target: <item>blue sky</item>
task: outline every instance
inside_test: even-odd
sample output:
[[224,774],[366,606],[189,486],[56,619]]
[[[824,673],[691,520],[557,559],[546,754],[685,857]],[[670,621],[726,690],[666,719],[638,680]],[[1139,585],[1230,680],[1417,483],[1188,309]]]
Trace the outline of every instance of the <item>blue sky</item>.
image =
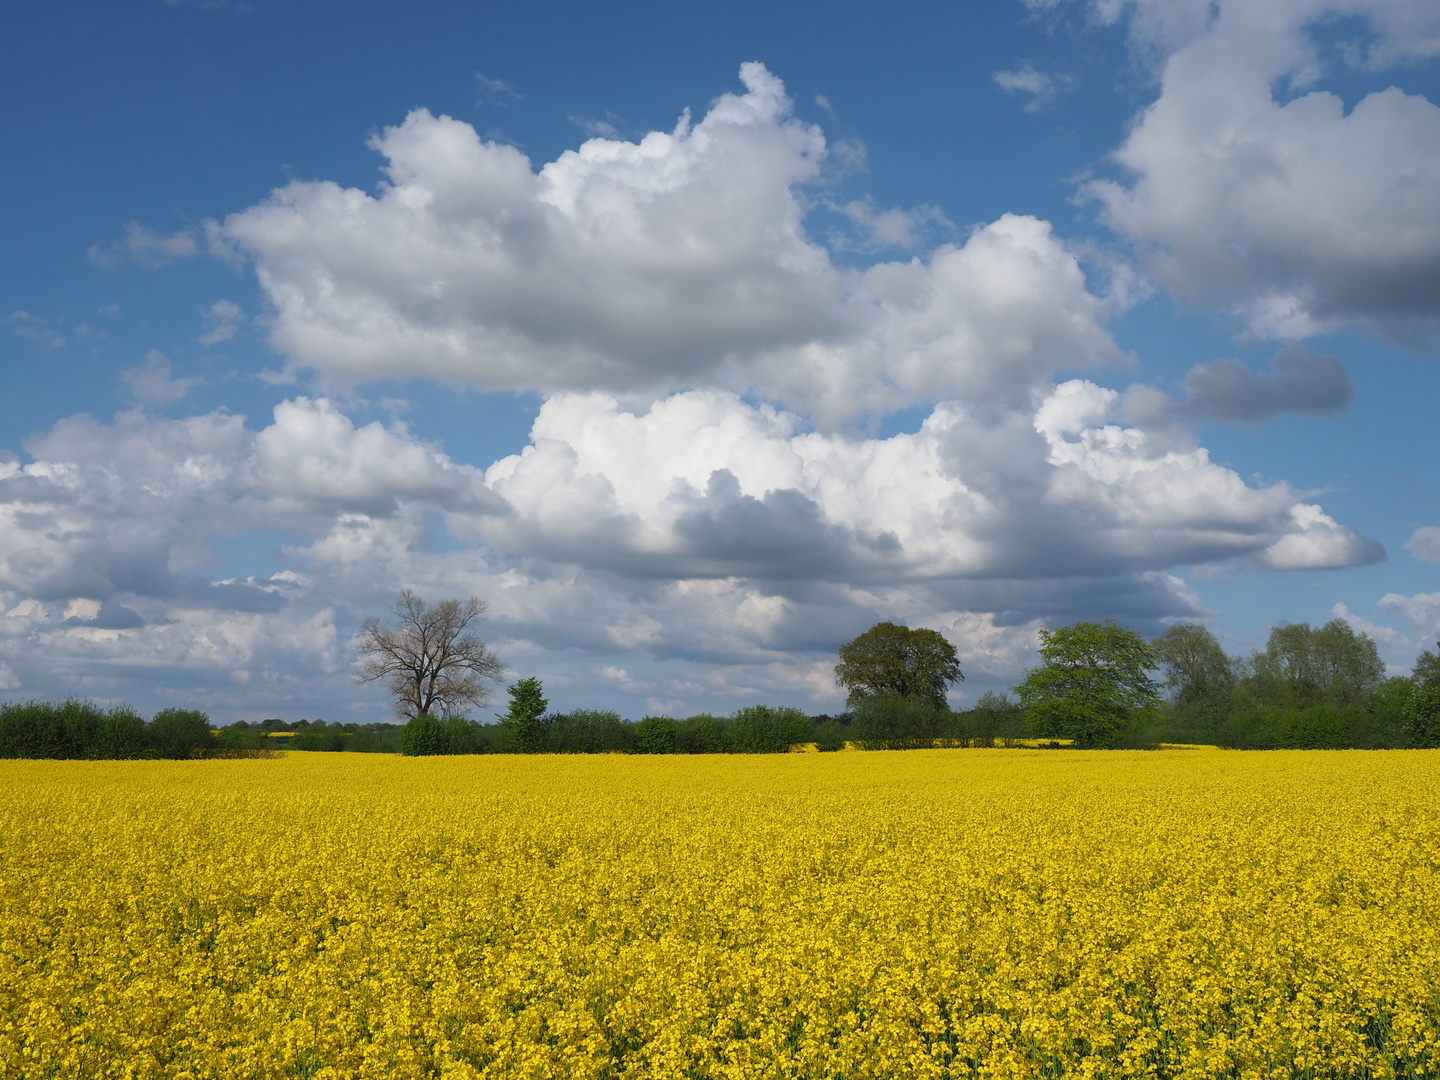
[[1375,636],[1396,672],[1440,635],[1440,483],[1433,412],[1440,271],[1440,12],[1406,0],[1176,0],[731,6],[183,3],[37,5],[0,15],[0,124],[11,165],[0,179],[0,693],[201,706],[221,721],[264,716],[383,719],[387,703],[351,680],[355,628],[407,586],[428,597],[477,593],[491,604],[485,631],[515,675],[540,674],[555,704],[684,714],[770,700],[827,712],[841,705],[829,671],[839,644],[883,617],[939,628],[956,643],[967,675],[955,702],[1013,682],[1031,661],[1039,627],[1112,616],[1148,634],[1177,619],[1204,620],[1236,654],[1261,646],[1271,624],[1343,617]]

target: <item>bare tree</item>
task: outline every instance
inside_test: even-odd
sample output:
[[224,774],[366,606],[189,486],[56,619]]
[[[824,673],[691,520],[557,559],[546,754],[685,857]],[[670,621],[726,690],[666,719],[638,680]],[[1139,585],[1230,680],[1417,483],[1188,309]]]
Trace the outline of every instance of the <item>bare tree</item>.
[[395,700],[397,714],[406,718],[438,711],[445,715],[460,715],[488,701],[491,690],[486,681],[499,683],[506,666],[470,629],[488,608],[485,602],[474,596],[465,601],[450,599],[429,606],[410,589],[404,589],[393,610],[395,621],[386,623],[372,616],[362,624],[358,651],[363,659],[357,679],[360,683],[382,681]]

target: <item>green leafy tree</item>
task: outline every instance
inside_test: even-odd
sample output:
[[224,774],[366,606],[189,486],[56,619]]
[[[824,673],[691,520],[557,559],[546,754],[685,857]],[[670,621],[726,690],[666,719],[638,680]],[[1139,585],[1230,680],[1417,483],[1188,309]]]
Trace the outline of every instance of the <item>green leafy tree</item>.
[[[1415,661],[1410,678],[1418,686],[1424,686],[1432,682],[1440,681],[1440,656],[1427,648],[1421,652]],[[1437,642],[1437,648],[1440,648],[1440,642]]]
[[1355,705],[1365,707],[1384,677],[1385,669],[1374,641],[1367,635],[1358,633],[1343,620],[1336,619],[1315,630],[1305,623],[1273,627],[1265,651],[1252,654],[1249,665],[1250,672],[1242,689],[1245,695],[1261,705],[1305,708],[1323,704],[1344,707]]
[[640,753],[666,754],[675,752],[678,725],[674,719],[666,716],[647,716],[640,721],[636,728],[636,741]]
[[1415,690],[1401,707],[1401,719],[1409,745],[1415,748],[1431,748],[1440,747],[1440,681],[1430,681]]
[[1194,705],[1227,699],[1236,680],[1233,662],[1210,630],[1197,624],[1181,623],[1170,627],[1152,642],[1156,658],[1165,673],[1164,683],[1177,705]]
[[541,720],[548,707],[548,700],[544,697],[541,681],[536,677],[528,677],[518,681],[506,689],[511,702],[508,712],[500,716],[501,727],[505,728],[521,752],[532,753],[539,749],[545,735]]
[[155,713],[148,728],[148,741],[161,758],[184,759],[198,756],[215,745],[215,736],[211,729],[208,716],[203,711],[168,708]]
[[1156,711],[1160,698],[1158,687],[1147,672],[1156,666],[1156,656],[1148,643],[1138,635],[1111,620],[1104,623],[1080,622],[1066,628],[1040,630],[1042,664],[1015,688],[1032,730],[1042,736],[1073,739],[1080,746],[1104,745],[1139,716]]
[[398,747],[401,754],[407,756],[428,756],[442,754],[445,749],[445,734],[437,718],[428,713],[422,713],[411,718],[401,729],[398,740]]
[[925,699],[938,708],[946,708],[946,691],[950,685],[964,678],[954,646],[943,635],[932,629],[913,629],[886,621],[879,623],[839,649],[840,663],[835,667],[836,683],[848,691],[848,704],[852,707],[867,696],[884,693]]

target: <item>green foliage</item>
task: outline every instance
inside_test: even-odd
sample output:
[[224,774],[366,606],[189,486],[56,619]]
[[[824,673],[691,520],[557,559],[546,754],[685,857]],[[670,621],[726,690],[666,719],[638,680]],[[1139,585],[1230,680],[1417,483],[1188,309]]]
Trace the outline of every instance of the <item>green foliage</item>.
[[100,708],[89,702],[71,698],[62,703],[31,701],[0,706],[0,756],[15,758],[49,758],[72,759],[91,756],[90,749],[95,744],[104,714]]
[[636,729],[636,742],[639,753],[666,754],[675,752],[678,725],[675,720],[667,716],[647,716],[640,721]]
[[1156,658],[1165,673],[1165,685],[1168,690],[1176,724],[1180,727],[1216,731],[1228,715],[1231,695],[1237,680],[1235,665],[1213,634],[1207,628],[1191,623],[1173,625],[1152,642]]
[[852,707],[867,696],[884,693],[905,697],[925,698],[937,708],[946,708],[946,690],[951,684],[964,678],[954,646],[937,631],[922,628],[913,630],[887,621],[879,623],[839,649],[840,663],[835,667],[836,683],[850,692],[846,703]]
[[541,718],[529,753],[630,753],[635,751],[635,724],[625,723],[620,714],[610,708],[577,708],[569,713],[558,713]]
[[1239,687],[1242,697],[1257,705],[1305,708],[1322,704],[1338,706],[1365,706],[1385,675],[1375,642],[1367,635],[1357,633],[1344,621],[1337,618],[1315,631],[1306,623],[1273,627],[1265,651],[1251,654],[1248,674]]
[[816,725],[813,734],[813,741],[820,752],[833,752],[843,750],[849,740],[849,734],[847,728],[836,720],[827,718],[825,721]]
[[1160,700],[1157,686],[1146,672],[1156,666],[1155,654],[1142,637],[1110,620],[1105,623],[1081,622],[1057,630],[1040,630],[1042,666],[1032,669],[1016,690],[1032,730],[1036,735],[1071,739],[1081,747],[1105,745],[1143,715],[1157,712]]
[[730,744],[729,726],[726,719],[709,714],[699,714],[677,722],[676,731],[675,752],[689,754],[726,752]]
[[430,756],[445,753],[448,740],[439,720],[428,713],[422,713],[411,718],[402,728],[398,742],[400,754],[407,756]]
[[329,726],[324,720],[308,721],[303,720],[295,726],[295,734],[286,743],[286,749],[300,751],[323,751],[334,752],[343,751],[348,748],[350,740],[349,734],[339,722]]
[[854,707],[849,737],[865,750],[914,748],[934,745],[935,741],[950,734],[952,716],[949,709],[935,704],[931,699],[918,696],[904,696],[891,692],[881,692],[862,698]]
[[211,730],[208,716],[203,711],[174,708],[166,708],[155,714],[149,726],[148,732],[150,745],[158,757],[180,760],[201,756],[215,746],[215,738]]
[[545,734],[541,720],[548,707],[548,701],[544,697],[540,680],[535,677],[527,677],[508,687],[507,692],[511,700],[508,712],[500,716],[500,726],[504,729],[511,744],[521,752],[538,752],[544,748]]
[[800,710],[792,707],[774,707],[757,705],[737,710],[730,723],[730,750],[743,753],[778,753],[787,751],[791,746],[809,742],[813,726],[808,716]]
[[1401,706],[1401,719],[1410,746],[1420,748],[1440,748],[1440,680],[1432,679],[1419,686]]
[[121,705],[110,708],[101,719],[96,732],[93,756],[105,759],[132,759],[146,756],[149,746],[149,740],[145,722],[139,713],[128,706]]
[[1020,738],[1027,734],[1023,708],[1006,694],[988,690],[971,709],[953,715],[951,737],[967,745],[993,745],[996,740]]
[[[1424,686],[1432,682],[1440,681],[1440,656],[1427,648],[1421,652],[1417,658],[1412,670],[1411,679],[1417,686]],[[1437,642],[1437,648],[1440,648],[1440,642]]]
[[1371,714],[1357,706],[1339,706],[1326,704],[1303,709],[1278,706],[1251,706],[1235,711],[1220,732],[1222,745],[1245,749],[1344,749],[1366,744],[1371,726]]

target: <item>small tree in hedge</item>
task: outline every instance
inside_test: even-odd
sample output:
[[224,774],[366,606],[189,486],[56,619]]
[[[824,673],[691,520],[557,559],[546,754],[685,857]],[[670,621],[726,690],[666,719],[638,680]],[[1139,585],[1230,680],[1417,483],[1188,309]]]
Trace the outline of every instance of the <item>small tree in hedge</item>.
[[440,723],[434,716],[428,713],[422,713],[410,719],[402,728],[398,740],[399,751],[404,756],[428,756],[443,753],[445,739]]
[[647,716],[640,721],[636,729],[636,737],[639,751],[643,753],[667,754],[675,752],[678,725],[674,719],[666,716]]
[[808,715],[796,708],[758,705],[738,710],[730,723],[731,749],[745,753],[783,753],[792,746],[811,741],[813,725]]
[[149,743],[160,758],[187,759],[196,756],[216,745],[207,714],[198,710],[167,708],[155,714],[148,729]]
[[516,748],[522,752],[530,753],[539,750],[545,732],[541,720],[548,707],[548,701],[544,696],[541,682],[536,676],[522,679],[508,687],[507,692],[511,700],[508,712],[500,716],[500,724],[509,734],[514,741]]
[[1401,720],[1410,746],[1414,748],[1440,748],[1440,679],[1432,679],[1417,687],[1401,707]]
[[937,739],[950,734],[952,717],[949,708],[939,707],[929,698],[918,696],[903,696],[889,691],[864,697],[854,707],[849,736],[863,749],[900,749],[932,746]]

